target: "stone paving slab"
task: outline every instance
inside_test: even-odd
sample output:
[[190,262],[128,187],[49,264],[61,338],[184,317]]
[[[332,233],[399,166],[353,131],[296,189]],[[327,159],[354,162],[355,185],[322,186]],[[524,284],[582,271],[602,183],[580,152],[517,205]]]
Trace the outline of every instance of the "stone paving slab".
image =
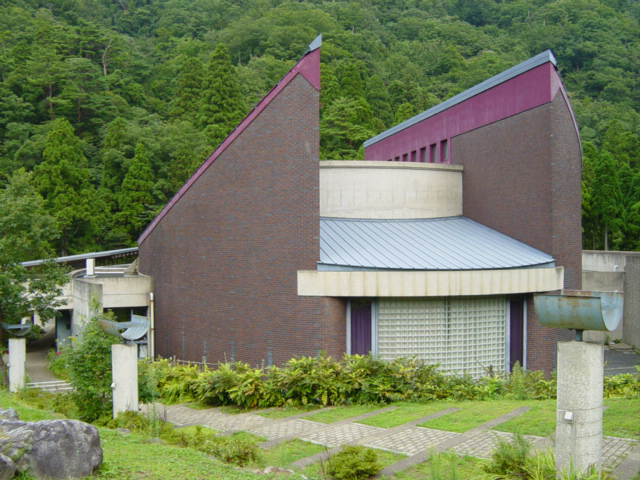
[[[262,425],[271,421],[261,416],[250,414],[240,414],[236,415],[226,414],[215,408],[203,410],[195,410],[183,405],[171,405],[167,406],[160,404],[156,404],[156,413],[158,417],[171,423],[177,426],[185,426],[200,425],[223,431],[230,430],[248,430],[257,428]],[[146,411],[151,407],[147,406],[143,409]]]
[[386,436],[364,445],[374,448],[391,451],[397,453],[412,455],[427,450],[440,443],[450,438],[461,435],[457,433],[419,427],[414,427],[399,432],[390,436]]
[[342,420],[329,424],[324,424],[322,423],[318,424],[314,427],[309,428],[307,432],[297,432],[293,435],[285,435],[263,442],[258,445],[262,448],[270,448],[281,443],[292,440],[296,437],[303,435],[307,436],[318,433],[318,432],[330,429],[334,429],[340,426],[352,423],[356,421],[365,419],[395,409],[396,407],[391,406],[369,412]]
[[300,439],[306,441],[331,447],[351,443],[362,437],[368,436],[386,430],[383,428],[370,426],[354,423],[347,423],[349,424],[340,425],[334,428],[328,428],[305,436],[301,436]]
[[[467,455],[482,458],[490,458],[492,453],[496,446],[498,438],[509,440],[515,436],[511,433],[496,431],[486,431],[473,436],[453,447],[452,450],[459,455]],[[529,441],[534,448],[541,443],[545,443],[546,439],[541,437],[526,435],[523,437]]]
[[300,436],[311,430],[326,426],[327,425],[321,423],[302,419],[294,419],[289,421],[263,425],[260,426],[249,431],[257,435],[266,437],[271,440],[283,437],[296,436]]
[[614,437],[603,436],[602,459],[602,465],[610,469],[614,469],[618,468],[625,458],[633,449],[638,443],[630,439]]
[[[459,410],[458,408],[449,408],[405,423],[394,427],[373,432],[370,435],[361,437],[348,444],[351,445],[366,445],[370,442],[378,441],[384,437],[388,437],[410,429],[415,426],[425,422]],[[303,458],[291,464],[291,468],[303,468],[311,464],[321,460],[325,460],[330,456],[339,452],[344,446],[344,444],[325,451],[318,454]],[[360,417],[355,417],[350,420],[354,420]]]
[[[408,455],[405,459],[386,468],[382,473],[391,474],[425,460],[428,450],[439,451],[452,450],[461,455],[489,458],[494,447],[496,437],[509,438],[513,435],[506,432],[491,431],[490,428],[524,412],[526,409],[517,409],[462,434],[414,426],[418,420],[389,429],[353,423],[359,416],[331,424],[323,424],[298,418],[310,413],[274,420],[261,417],[253,412],[233,415],[224,413],[216,408],[201,410],[192,409],[184,405],[166,406],[158,403],[155,408],[158,417],[177,426],[200,425],[225,432],[243,430],[272,439],[295,438],[335,448],[329,452],[338,451],[343,444],[364,444],[371,447]],[[603,440],[602,465],[611,470],[633,470],[640,461],[640,446],[636,440],[604,436]],[[526,435],[536,450],[542,450],[548,443],[548,439]],[[143,404],[142,411],[148,411],[153,407]],[[435,415],[448,413],[444,411]]]
[[635,477],[640,471],[640,443],[636,442],[623,460],[614,470],[614,477],[620,480],[630,480]]

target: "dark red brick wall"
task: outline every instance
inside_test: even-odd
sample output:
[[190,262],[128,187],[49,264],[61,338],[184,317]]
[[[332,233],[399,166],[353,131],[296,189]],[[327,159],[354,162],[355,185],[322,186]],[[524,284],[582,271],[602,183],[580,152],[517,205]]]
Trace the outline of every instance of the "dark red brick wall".
[[339,299],[299,297],[297,293],[297,270],[316,270],[319,253],[319,172],[318,159],[319,131],[318,92],[299,74],[212,164],[167,214],[140,246],[140,271],[154,277],[156,308],[156,354],[200,361],[205,352],[208,363],[235,359],[253,364],[268,363],[281,364],[295,355],[316,355],[320,349],[339,357],[345,350],[345,303]]
[[[553,256],[557,265],[565,268],[565,288],[579,289],[581,285],[581,202],[580,198],[581,154],[579,140],[575,131],[569,109],[562,95],[560,91],[552,102],[453,138],[451,148],[456,163],[464,166],[463,183],[464,215]],[[555,349],[557,340],[571,338],[569,331],[543,328],[537,320],[531,298],[528,299],[527,368],[550,370],[555,368]]]

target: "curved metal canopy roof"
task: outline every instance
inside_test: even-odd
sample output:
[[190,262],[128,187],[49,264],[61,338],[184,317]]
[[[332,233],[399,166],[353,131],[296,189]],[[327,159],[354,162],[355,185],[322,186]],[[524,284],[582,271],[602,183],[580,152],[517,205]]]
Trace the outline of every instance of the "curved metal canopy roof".
[[500,269],[555,266],[555,260],[545,253],[469,219],[460,216],[431,219],[391,220],[327,218],[321,218],[320,229],[320,260],[317,270],[467,270]]

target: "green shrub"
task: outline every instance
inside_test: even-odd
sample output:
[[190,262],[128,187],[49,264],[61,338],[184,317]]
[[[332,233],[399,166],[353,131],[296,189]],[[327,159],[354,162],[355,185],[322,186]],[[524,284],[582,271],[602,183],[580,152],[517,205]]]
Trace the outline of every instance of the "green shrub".
[[171,402],[178,402],[189,401],[196,398],[196,388],[201,372],[197,365],[180,365],[172,366],[167,359],[153,362],[153,366],[156,378],[156,387],[161,397]]
[[237,405],[243,408],[252,408],[264,403],[264,399],[265,383],[263,379],[263,370],[250,368],[248,364],[236,364],[236,373],[237,375],[236,384],[227,389],[227,392],[230,403]]
[[[339,362],[322,353],[315,357],[293,358],[280,367],[252,368],[247,364],[240,362],[219,364],[215,369],[202,368],[192,365],[171,366],[167,361],[154,362],[152,371],[160,396],[171,402],[195,400],[207,405],[235,405],[244,408],[286,406],[358,404],[371,404],[401,401],[425,401],[443,399],[466,400],[484,400],[506,398],[521,400],[530,399],[538,400],[555,398],[557,385],[555,373],[547,377],[544,372],[523,370],[517,363],[510,374],[494,374],[478,379],[465,375],[447,375],[438,370],[438,365],[427,365],[415,358],[403,358],[387,361],[360,355],[346,355]],[[605,378],[605,397],[620,396],[635,398],[640,397],[640,381],[636,376],[626,374]]]
[[347,446],[342,450],[328,459],[328,472],[332,479],[337,480],[358,480],[365,479],[377,474],[383,467],[378,461],[377,451],[360,446]]
[[244,466],[250,463],[259,461],[260,457],[260,449],[255,443],[246,439],[230,436],[232,437],[215,437],[207,439],[198,449],[224,462],[239,466]]
[[231,405],[233,403],[229,395],[228,390],[238,385],[239,381],[239,376],[236,370],[239,367],[241,371],[246,368],[250,368],[248,364],[244,364],[239,361],[234,363],[229,363],[219,364],[218,368],[214,370],[207,369],[197,375],[193,382],[194,398],[203,403],[209,405]]
[[52,348],[48,353],[48,368],[56,377],[64,380],[68,380],[68,374],[66,360],[67,358],[62,349],[60,352],[56,352]]
[[140,359],[138,362],[138,398],[141,403],[151,403],[159,397],[158,382],[160,367],[159,369],[151,359]]
[[[72,342],[71,346],[63,350],[63,355],[68,369],[69,381],[74,387],[72,397],[78,408],[80,419],[90,422],[108,414],[112,411],[111,345],[118,342],[117,338],[109,335],[102,330],[98,324],[98,317],[95,316],[88,320],[82,329],[79,338]],[[107,318],[112,315],[106,314]]]
[[215,438],[216,436],[216,432],[210,429],[197,425],[196,426],[177,429],[162,429],[159,436],[164,440],[171,444],[186,448],[193,448],[200,451],[204,450],[203,446],[206,442]]
[[640,377],[637,375],[627,373],[625,374],[619,374],[607,377],[604,378],[604,397],[608,398],[619,397],[629,398],[631,399],[640,397]]
[[525,466],[530,456],[531,448],[531,444],[522,435],[516,434],[512,441],[496,436],[496,445],[491,457],[491,462],[487,464],[484,468],[487,473],[518,478],[528,478],[526,475]]
[[431,455],[430,454],[428,461],[428,480],[462,480],[462,477],[458,473],[458,465],[462,458],[455,453],[450,451]]
[[220,437],[212,430],[199,426],[195,426],[195,428],[183,429],[163,429],[160,436],[164,440],[171,444],[187,448],[192,448],[212,456],[221,461],[239,466],[243,466],[260,460],[260,450],[255,441],[236,435],[225,437]]
[[36,408],[43,410],[56,412],[70,418],[76,418],[78,414],[76,405],[73,400],[71,392],[59,393],[46,392],[39,389],[26,389],[16,393],[20,398],[24,400],[30,405]]

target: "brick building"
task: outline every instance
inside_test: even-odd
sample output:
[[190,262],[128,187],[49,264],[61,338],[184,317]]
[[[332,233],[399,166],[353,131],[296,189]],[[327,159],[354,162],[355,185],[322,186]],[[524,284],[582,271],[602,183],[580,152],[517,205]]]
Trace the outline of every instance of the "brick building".
[[507,370],[516,360],[533,369],[552,369],[555,363],[555,343],[564,332],[540,327],[532,303],[532,293],[581,286],[580,141],[573,114],[550,51],[532,58],[365,142],[365,162],[319,162],[319,44],[315,44],[209,157],[139,238],[140,272],[153,276],[155,301],[155,352],[197,362],[204,356],[210,362],[230,360],[277,365],[296,355],[314,355],[322,350],[334,355],[371,352],[384,359],[414,354],[447,370],[481,375],[488,368]]

